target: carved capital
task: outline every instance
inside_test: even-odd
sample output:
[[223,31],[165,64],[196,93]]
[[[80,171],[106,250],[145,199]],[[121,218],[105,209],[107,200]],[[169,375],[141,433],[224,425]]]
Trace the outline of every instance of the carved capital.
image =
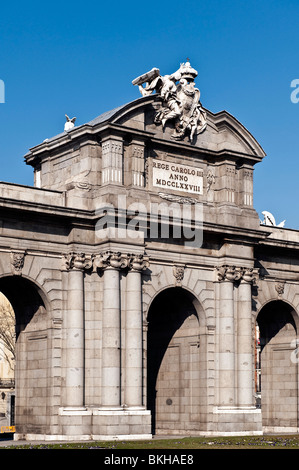
[[95,267],[99,269],[113,268],[116,269],[123,269],[127,267],[128,265],[128,256],[127,254],[123,254],[119,252],[106,251],[96,256],[95,261]]
[[135,272],[140,272],[146,269],[149,265],[149,257],[145,255],[141,254],[133,254],[129,255],[129,263],[128,265],[131,270]]
[[236,280],[239,273],[236,270],[235,266],[234,266],[222,265],[224,266],[216,267],[218,281],[228,281],[233,282]]
[[94,256],[92,255],[87,255],[84,253],[78,253],[70,252],[72,253],[64,254],[62,256],[62,270],[66,271],[73,270],[78,270],[83,271],[92,269]]
[[241,278],[240,277],[241,282],[248,283],[252,284],[255,283],[257,274],[258,274],[258,270],[253,268],[240,268],[242,269],[242,273]]
[[20,275],[22,274],[22,270],[24,266],[26,251],[14,250],[12,250],[11,253],[11,263],[12,271],[14,275]]
[[236,281],[244,282],[252,284],[256,281],[256,277],[258,273],[258,270],[253,268],[241,267],[229,266],[225,265],[220,267],[216,267],[217,273],[218,281],[223,281],[238,282]]

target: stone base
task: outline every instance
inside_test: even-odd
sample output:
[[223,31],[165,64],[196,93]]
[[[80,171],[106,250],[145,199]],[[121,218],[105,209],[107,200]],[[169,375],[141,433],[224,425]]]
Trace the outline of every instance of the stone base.
[[254,407],[247,407],[241,408],[235,407],[231,408],[225,407],[214,407],[213,412],[215,430],[211,431],[208,435],[229,436],[256,435],[263,435],[261,410]]
[[152,439],[151,428],[151,415],[150,411],[143,408],[116,408],[110,409],[90,408],[59,408],[59,424],[56,428],[56,432],[52,432],[48,434],[20,433],[15,433],[14,440],[46,441],[107,440],[125,440]]
[[152,437],[151,432],[151,415],[150,411],[143,408],[123,408],[85,408],[81,409],[71,408],[61,408],[59,411],[62,434],[67,440],[67,436],[77,438],[80,436],[89,436],[89,439],[107,439],[111,440],[118,439],[149,439]]
[[266,434],[298,434],[299,432],[299,427],[295,427],[291,426],[287,427],[281,426],[263,426],[263,433]]

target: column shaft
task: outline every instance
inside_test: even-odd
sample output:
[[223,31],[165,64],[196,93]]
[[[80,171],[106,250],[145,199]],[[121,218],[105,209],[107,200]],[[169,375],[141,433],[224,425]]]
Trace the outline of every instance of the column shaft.
[[72,407],[82,407],[84,404],[84,274],[82,270],[78,270],[72,269],[68,274],[69,278],[68,287],[68,301],[67,324],[67,331],[66,340],[67,346],[66,385],[66,405]]
[[251,283],[242,280],[238,288],[239,299],[238,306],[238,366],[238,406],[253,406],[253,348],[252,325]]
[[131,270],[127,275],[127,290],[126,327],[126,376],[125,401],[127,406],[142,406],[142,329],[142,315],[141,292],[141,272]]
[[233,406],[235,403],[235,392],[234,388],[235,380],[235,352],[234,343],[235,339],[234,324],[234,313],[233,282],[226,280],[220,283],[220,307],[219,330],[219,406]]
[[107,267],[104,272],[103,314],[102,323],[102,405],[110,407],[120,406],[120,288],[119,269]]

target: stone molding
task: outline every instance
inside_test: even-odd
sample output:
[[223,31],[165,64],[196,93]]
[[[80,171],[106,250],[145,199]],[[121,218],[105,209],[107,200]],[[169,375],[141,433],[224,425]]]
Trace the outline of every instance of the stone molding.
[[258,269],[245,267],[240,267],[225,265],[216,268],[217,274],[217,280],[220,282],[224,281],[237,282],[241,282],[253,284],[255,283],[258,273]]

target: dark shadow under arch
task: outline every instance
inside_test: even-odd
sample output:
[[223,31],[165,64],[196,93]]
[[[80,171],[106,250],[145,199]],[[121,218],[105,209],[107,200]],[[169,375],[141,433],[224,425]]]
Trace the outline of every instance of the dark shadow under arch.
[[298,317],[293,307],[289,304],[281,300],[274,300],[263,306],[257,317],[257,323],[259,328],[260,340],[261,409],[262,413],[262,424],[266,431],[273,432],[277,429],[297,430],[298,426],[298,362],[293,360],[294,340],[297,345],[298,329]]
[[9,301],[14,311],[16,339],[15,346],[15,394],[16,398],[15,405],[15,424],[17,433],[45,433],[48,417],[47,411],[49,391],[48,382],[48,319],[46,306],[41,294],[40,288],[33,282],[20,275],[0,277],[0,291]]
[[25,278],[20,276],[9,276],[0,278],[0,290],[10,302],[15,313],[16,321],[16,340],[20,333],[31,320],[41,307],[45,308],[45,305],[36,285],[32,282]]
[[151,304],[148,315],[147,359],[147,407],[152,411],[152,432],[155,433],[156,423],[156,387],[157,379],[160,367],[170,342],[176,332],[180,329],[187,318],[193,315],[198,319],[198,314],[193,303],[195,300],[191,293],[179,287],[172,287],[164,290],[158,294]]
[[260,333],[260,339],[261,351],[279,332],[279,331],[287,325],[291,325],[297,334],[297,326],[298,321],[295,315],[294,309],[287,303],[281,300],[275,300],[268,303],[261,309],[257,317],[257,322],[259,327]]

